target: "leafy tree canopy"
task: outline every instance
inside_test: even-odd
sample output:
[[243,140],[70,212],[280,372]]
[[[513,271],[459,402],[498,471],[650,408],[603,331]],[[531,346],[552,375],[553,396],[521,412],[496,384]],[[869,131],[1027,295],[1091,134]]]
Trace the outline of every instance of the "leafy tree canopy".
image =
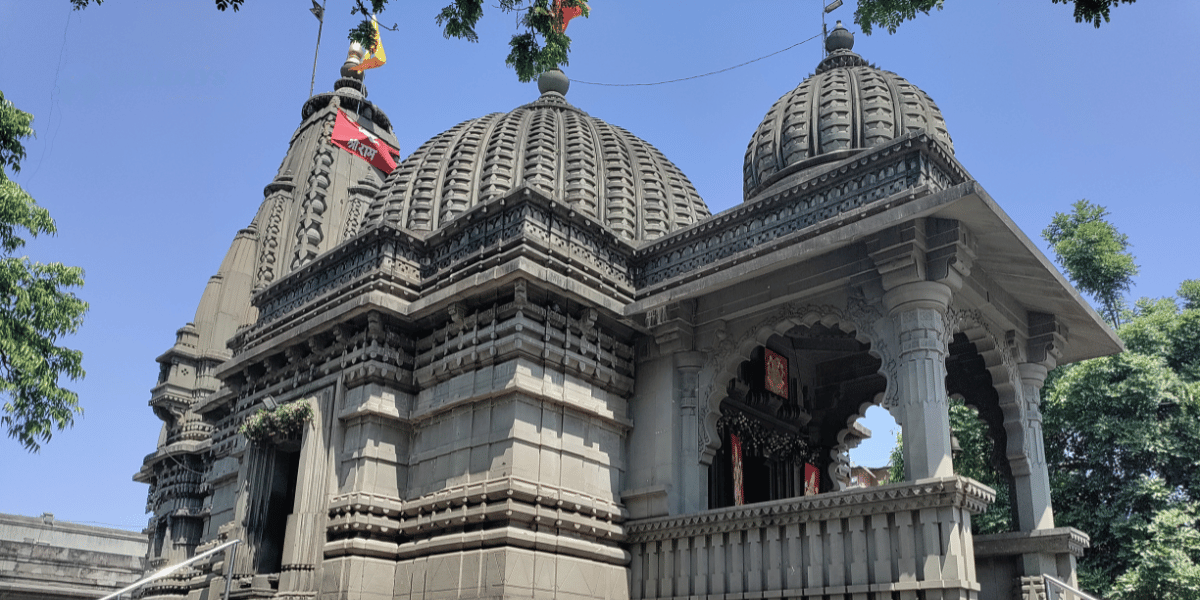
[[1200,597],[1200,517],[1194,505],[1165,509],[1157,514],[1149,526],[1149,535],[1138,543],[1135,549],[1140,556],[1138,564],[1132,569],[1122,574],[1115,583],[1111,597],[1115,600],[1190,600]]
[[1101,306],[1101,313],[1115,328],[1120,325],[1124,305],[1123,298],[1139,271],[1129,250],[1128,236],[1120,233],[1106,218],[1109,214],[1104,207],[1082,200],[1074,204],[1071,214],[1055,213],[1051,223],[1042,233],[1044,239],[1050,243],[1059,263],[1065,270],[1067,275],[1078,288],[1092,296]]
[[[855,14],[854,21],[866,35],[870,35],[875,26],[884,28],[890,33],[895,33],[901,23],[915,18],[917,13],[928,14],[932,9],[942,10],[945,0],[859,0]],[[1074,16],[1077,23],[1089,22],[1099,29],[1102,22],[1110,21],[1110,9],[1121,4],[1132,4],[1137,0],[1051,0],[1057,4],[1074,4]]]
[[1179,289],[1182,308],[1175,298],[1141,299],[1123,313],[1124,325],[1117,331],[1128,347],[1126,353],[1062,367],[1052,372],[1043,395],[1044,435],[1057,523],[1081,528],[1092,536],[1092,546],[1079,562],[1082,587],[1106,597],[1134,600],[1157,598],[1194,598],[1200,561],[1196,539],[1196,516],[1200,510],[1200,439],[1200,306],[1189,300],[1190,280]]
[[31,115],[18,109],[0,93],[0,395],[6,396],[0,415],[0,425],[30,451],[38,451],[41,444],[49,440],[54,429],[60,430],[73,423],[74,414],[82,412],[75,393],[59,386],[59,378],[64,375],[73,380],[83,377],[81,352],[57,346],[59,337],[75,332],[81,324],[88,305],[68,290],[83,285],[83,270],[58,263],[43,264],[12,255],[26,244],[23,235],[55,234],[55,225],[47,210],[39,206],[28,193],[8,177],[8,168],[17,173],[26,154],[21,140],[33,135]]
[[[506,13],[520,13],[519,21],[522,31],[513,35],[509,42],[510,50],[505,62],[515,70],[520,81],[529,82],[548,70],[567,64],[571,40],[564,32],[561,13],[556,9],[554,0],[498,0],[490,5]],[[484,13],[485,0],[454,0],[435,16],[436,23],[443,28],[445,38],[458,38],[477,43],[479,38],[475,28]],[[374,40],[370,15],[384,13],[390,0],[350,0],[352,14],[363,14],[363,20],[348,33],[348,38],[374,51]],[[559,0],[558,7],[580,8],[584,17],[588,16],[590,10],[583,0]],[[217,9],[223,11],[231,8],[236,12],[246,0],[214,0]],[[93,3],[100,5],[104,0],[69,0],[77,11]]]

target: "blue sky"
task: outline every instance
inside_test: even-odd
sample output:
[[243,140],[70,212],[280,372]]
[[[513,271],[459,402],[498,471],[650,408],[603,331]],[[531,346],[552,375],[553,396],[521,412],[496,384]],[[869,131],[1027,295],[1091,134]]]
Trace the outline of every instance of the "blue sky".
[[[317,28],[307,0],[248,0],[241,12],[218,12],[210,0],[163,2],[117,0],[72,13],[68,0],[0,1],[0,90],[20,108],[34,114],[37,138],[26,142],[29,155],[17,180],[58,220],[59,236],[30,244],[31,257],[85,267],[88,282],[80,294],[92,305],[86,324],[67,344],[84,351],[87,379],[74,384],[86,413],[34,456],[10,439],[0,439],[0,512],[34,515],[52,511],[60,519],[138,529],[145,525],[146,486],[131,481],[144,455],[154,450],[160,425],[146,404],[158,370],[154,358],[170,347],[176,329],[192,319],[200,295],[238,229],[249,223],[287,148],[309,90]],[[1042,1],[948,0],[946,9],[903,25],[897,34],[856,35],[856,51],[882,68],[898,73],[932,95],[945,115],[958,158],[1033,240],[1054,214],[1082,197],[1108,207],[1117,226],[1130,237],[1141,271],[1133,296],[1170,296],[1182,279],[1199,277],[1193,232],[1200,224],[1195,182],[1200,180],[1200,113],[1194,106],[1200,80],[1200,2],[1143,2],[1113,9],[1113,21],[1099,29],[1072,21],[1071,7]],[[744,2],[663,2],[592,0],[592,18],[572,21],[571,103],[652,143],[684,171],[715,213],[740,203],[742,158],[749,138],[772,103],[811,73],[821,57],[818,40],[725,74],[667,85],[636,87],[585,86],[578,81],[629,83],[660,81],[718,70],[786,48],[820,32],[820,0],[748,0]],[[534,84],[521,84],[503,62],[515,19],[488,4],[477,44],[443,39],[432,19],[444,1],[396,2],[379,20],[400,30],[383,34],[389,63],[366,76],[371,98],[389,114],[405,155],[430,137],[462,121],[527,103],[537,96]],[[330,90],[346,51],[350,1],[329,0],[315,84],[318,92]],[[858,461],[884,463],[893,425],[887,418],[867,423],[884,443]],[[851,2],[831,15],[852,24]]]

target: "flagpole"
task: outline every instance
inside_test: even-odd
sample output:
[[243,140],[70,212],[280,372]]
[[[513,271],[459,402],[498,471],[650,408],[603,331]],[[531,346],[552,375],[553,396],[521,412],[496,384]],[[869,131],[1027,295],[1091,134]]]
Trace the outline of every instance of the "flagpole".
[[319,53],[319,48],[323,27],[323,17],[325,10],[325,4],[328,0],[322,0],[322,5],[318,6],[316,0],[312,0],[313,6],[310,10],[319,20],[319,25],[318,34],[314,56],[314,62],[312,76],[310,83],[310,98],[312,97],[315,86],[315,77]]

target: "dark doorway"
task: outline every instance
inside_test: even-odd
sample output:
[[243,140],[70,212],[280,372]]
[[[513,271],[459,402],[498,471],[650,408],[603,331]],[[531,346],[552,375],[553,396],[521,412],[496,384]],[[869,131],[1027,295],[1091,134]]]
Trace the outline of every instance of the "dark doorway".
[[258,573],[278,573],[281,569],[288,517],[292,512],[295,504],[300,456],[299,450],[291,452],[275,449],[270,477],[268,493],[267,512],[258,552],[257,569]]

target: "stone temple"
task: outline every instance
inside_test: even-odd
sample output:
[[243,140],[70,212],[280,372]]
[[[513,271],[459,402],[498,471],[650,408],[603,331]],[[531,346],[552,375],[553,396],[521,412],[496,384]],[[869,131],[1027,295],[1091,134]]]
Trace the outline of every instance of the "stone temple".
[[[921,89],[852,52],[852,34],[838,26],[815,73],[769,108],[745,151],[743,203],[714,216],[683,173],[650,144],[568,102],[566,77],[553,70],[539,82],[540,98],[512,110],[462,122],[423,144],[388,175],[330,141],[339,109],[378,140],[397,146],[388,116],[368,99],[361,75],[344,67],[333,92],[313,96],[256,216],[236,237],[195,314],[163,356],[150,404],[165,423],[158,446],[134,478],[149,484],[151,572],[236,538],[244,541],[233,560],[214,557],[144,588],[144,598],[217,600],[232,577],[232,597],[362,599],[557,598],[568,600],[800,598],[846,600],[1035,598],[1044,572],[1069,581],[1089,540],[1082,531],[1055,527],[1040,429],[1039,388],[1053,366],[1121,351],[1118,339],[958,161],[941,111]],[[954,474],[947,406],[952,395],[976,409],[996,447],[991,461],[1012,490],[1013,532],[973,537],[970,520],[994,500],[994,490]],[[903,427],[905,479],[878,487],[851,487],[847,452],[870,433],[855,421],[870,405],[883,405]],[[263,409],[278,417],[275,430],[247,430]]]

